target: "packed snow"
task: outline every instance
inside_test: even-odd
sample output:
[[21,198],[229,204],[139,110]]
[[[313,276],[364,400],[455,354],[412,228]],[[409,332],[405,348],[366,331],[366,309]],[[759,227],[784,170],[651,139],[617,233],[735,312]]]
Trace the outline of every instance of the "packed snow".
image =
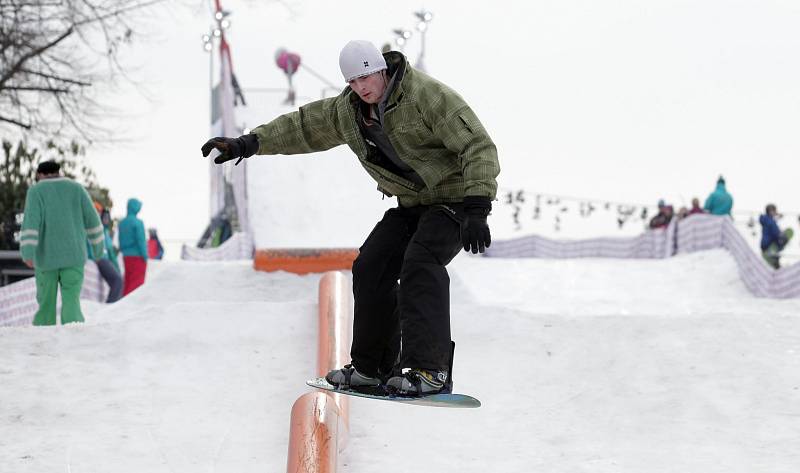
[[[800,301],[752,298],[738,278],[735,263],[722,249],[661,260],[504,260],[461,256],[451,264],[453,337],[457,344],[454,378],[456,391],[475,395],[484,405],[476,410],[435,409],[358,399],[350,401],[350,441],[341,458],[343,472],[426,470],[476,472],[797,472],[800,465]],[[272,472],[285,470],[291,405],[308,389],[303,382],[315,374],[318,275],[255,272],[248,261],[225,263],[160,262],[153,265],[147,285],[114,306],[84,303],[88,323],[68,326],[0,328],[0,472]]]

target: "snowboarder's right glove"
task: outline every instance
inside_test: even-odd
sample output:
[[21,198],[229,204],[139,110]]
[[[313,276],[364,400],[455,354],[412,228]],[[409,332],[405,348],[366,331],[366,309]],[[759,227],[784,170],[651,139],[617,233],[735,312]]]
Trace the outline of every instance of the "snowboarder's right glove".
[[210,139],[202,146],[201,150],[204,157],[208,156],[212,149],[217,149],[221,154],[214,159],[215,164],[221,164],[230,160],[238,158],[236,165],[240,163],[242,159],[248,158],[256,153],[259,147],[259,143],[257,135],[251,134],[241,136],[237,138],[217,137]]
[[462,232],[462,242],[465,251],[472,251],[473,254],[484,253],[486,247],[490,247],[491,239],[490,231],[487,222],[487,217],[491,210],[491,201],[489,197],[475,196],[466,196],[464,200],[464,211],[467,217],[466,226]]

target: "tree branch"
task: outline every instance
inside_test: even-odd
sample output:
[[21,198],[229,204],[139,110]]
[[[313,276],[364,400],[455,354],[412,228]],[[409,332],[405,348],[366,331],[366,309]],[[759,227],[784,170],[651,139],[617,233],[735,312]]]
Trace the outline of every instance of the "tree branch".
[[92,85],[91,82],[87,82],[71,79],[69,79],[55,75],[47,74],[42,72],[25,69],[21,69],[20,72],[26,73],[39,76],[45,78],[53,79],[59,81],[70,84],[87,87]]
[[0,122],[5,122],[10,123],[25,129],[30,129],[31,125],[30,124],[26,124],[10,118],[5,117],[1,115],[0,116]]
[[[156,4],[165,2],[167,0],[150,0],[117,9],[107,13],[101,14],[73,23],[73,26],[82,26],[86,24],[104,20],[119,15],[119,14],[134,10],[148,7]],[[90,7],[94,9],[93,5],[89,4]]]
[[42,87],[30,86],[9,86],[4,89],[7,90],[30,91],[48,92],[53,93],[65,93],[69,92],[69,89],[63,88]]
[[2,90],[9,79],[20,70],[24,63],[33,57],[40,55],[47,50],[51,48],[69,36],[75,31],[71,26],[68,30],[49,43],[43,46],[30,51],[20,57],[18,61],[0,78],[0,90]]

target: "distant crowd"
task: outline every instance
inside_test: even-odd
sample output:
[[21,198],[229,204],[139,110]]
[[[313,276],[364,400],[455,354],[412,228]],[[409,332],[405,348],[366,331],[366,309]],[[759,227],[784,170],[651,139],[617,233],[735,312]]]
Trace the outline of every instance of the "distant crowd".
[[[87,191],[78,183],[61,175],[59,164],[54,161],[44,161],[37,167],[36,184],[31,186],[26,197],[22,227],[20,233],[20,254],[26,265],[34,270],[39,308],[34,317],[34,325],[55,325],[57,294],[60,288],[62,301],[61,324],[84,321],[80,306],[80,294],[84,277],[84,267],[87,257],[95,262],[101,276],[110,287],[106,303],[112,303],[144,284],[148,258],[162,259],[164,251],[155,229],[151,229],[146,240],[144,223],[137,216],[142,207],[142,202],[134,198],[128,200],[126,217],[116,225],[111,217],[110,209],[91,199]],[[124,268],[120,268],[117,256],[121,252]],[[113,246],[116,230],[119,247]]]
[[[733,205],[733,198],[726,188],[726,181],[721,175],[717,181],[714,191],[710,193],[702,208],[698,198],[693,198],[691,202],[691,208],[681,207],[676,215],[673,206],[668,204],[663,200],[658,201],[658,212],[649,222],[649,229],[662,229],[667,228],[675,216],[680,220],[695,214],[707,214],[723,216],[731,216]],[[759,220],[762,231],[762,236],[760,246],[764,260],[772,267],[776,269],[780,268],[780,259],[781,253],[793,236],[793,230],[789,228],[782,231],[779,227],[777,221],[781,216],[773,203],[766,205],[764,214],[760,215]]]

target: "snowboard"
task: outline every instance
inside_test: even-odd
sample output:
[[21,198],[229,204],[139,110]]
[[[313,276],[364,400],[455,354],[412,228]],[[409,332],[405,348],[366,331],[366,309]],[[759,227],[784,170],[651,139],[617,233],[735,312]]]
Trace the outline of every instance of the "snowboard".
[[482,405],[479,400],[468,395],[451,393],[447,394],[436,394],[418,397],[406,397],[379,393],[378,391],[373,394],[349,390],[338,389],[332,385],[323,377],[307,380],[306,385],[316,388],[345,395],[400,403],[405,404],[433,407],[458,408],[477,408]]

